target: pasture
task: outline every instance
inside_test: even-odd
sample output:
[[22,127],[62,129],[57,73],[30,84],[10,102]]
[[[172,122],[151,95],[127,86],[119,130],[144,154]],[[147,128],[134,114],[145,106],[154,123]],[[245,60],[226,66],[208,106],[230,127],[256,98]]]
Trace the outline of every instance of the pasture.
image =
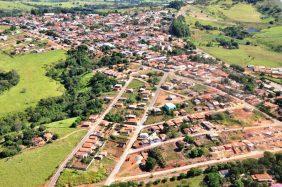
[[57,62],[61,61],[65,59],[65,52],[61,50],[51,51],[45,53],[37,54],[18,55],[18,56],[11,57],[0,52],[0,69],[5,71],[16,70],[20,77],[20,80],[18,84],[0,95],[0,117],[10,112],[15,112],[22,111],[28,107],[35,106],[40,99],[51,97],[59,96],[63,94],[64,88],[61,84],[45,75],[47,66],[49,66]]

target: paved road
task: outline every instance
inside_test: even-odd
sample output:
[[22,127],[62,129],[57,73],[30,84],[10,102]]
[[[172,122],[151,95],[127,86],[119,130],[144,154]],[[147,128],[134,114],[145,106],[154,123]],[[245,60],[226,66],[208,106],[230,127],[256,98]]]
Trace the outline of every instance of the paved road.
[[138,123],[134,133],[127,144],[125,149],[118,162],[115,166],[115,167],[111,173],[108,177],[105,183],[105,185],[109,185],[113,182],[115,181],[115,177],[116,175],[119,171],[122,165],[125,161],[129,153],[132,146],[136,140],[141,130],[144,123],[147,119],[148,115],[148,111],[153,107],[156,101],[161,90],[160,88],[163,83],[164,83],[168,76],[168,73],[164,73],[164,74],[158,85],[157,84],[157,89],[154,95],[150,101],[150,104],[146,108],[144,112],[144,114],[140,121]]
[[75,154],[82,146],[88,138],[95,130],[96,128],[101,122],[104,118],[118,101],[126,90],[126,89],[129,84],[133,79],[133,77],[130,77],[129,79],[122,88],[118,95],[115,98],[110,104],[106,110],[101,114],[97,120],[88,131],[86,135],[84,136],[80,142],[72,151],[67,157],[61,164],[58,168],[57,170],[50,180],[49,184],[47,185],[50,187],[54,187],[61,173],[64,169],[69,161],[72,159]]

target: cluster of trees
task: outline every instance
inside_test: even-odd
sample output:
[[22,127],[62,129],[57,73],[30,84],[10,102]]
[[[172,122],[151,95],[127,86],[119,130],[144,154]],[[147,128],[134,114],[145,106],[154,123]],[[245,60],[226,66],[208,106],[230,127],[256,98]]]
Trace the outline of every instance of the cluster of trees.
[[[276,4],[269,0],[266,0],[262,2],[257,5],[257,8],[259,12],[270,17],[274,17],[275,19],[275,21],[281,21],[282,15],[282,11],[281,7],[280,7]],[[273,21],[269,22],[273,24]]]
[[216,30],[219,28],[209,25],[204,25],[202,24],[198,21],[195,22],[195,27],[201,30]]
[[251,76],[240,73],[230,73],[228,77],[229,78],[239,83],[244,85],[244,90],[248,92],[253,93],[256,87],[255,79],[252,77]]
[[[266,172],[272,175],[278,182],[282,182],[282,153],[278,153],[274,154],[269,152],[265,152],[263,157],[259,159],[254,159],[252,158],[241,161],[234,162],[228,163],[224,163],[213,166],[210,167],[205,170],[205,173],[217,173],[217,171],[222,170],[227,170],[229,171],[226,177],[226,179],[232,183],[232,184],[236,184],[240,183],[240,180],[242,182],[243,186],[257,186],[257,183],[250,178],[250,175],[257,174],[261,174]],[[217,182],[215,183],[221,182],[218,177],[214,178],[214,176],[210,178],[212,183]],[[242,174],[246,174],[244,178],[241,178]]]
[[244,38],[249,36],[249,33],[246,31],[245,31],[243,27],[233,26],[229,27],[227,27],[223,29],[222,30],[222,31],[225,35],[236,39],[240,39],[240,40],[244,39]]
[[91,79],[89,83],[89,85],[92,89],[92,91],[93,93],[98,95],[98,94],[111,91],[113,87],[113,85],[117,84],[117,80],[113,78],[109,77],[103,73],[97,72]]
[[18,84],[20,76],[19,78],[19,76],[15,70],[13,70],[8,72],[0,71],[0,93],[11,88],[12,87]]
[[114,113],[109,113],[105,116],[105,120],[112,122],[119,123],[123,122],[124,120],[123,116],[121,116],[121,115],[117,113],[113,114]]
[[173,20],[170,26],[170,30],[169,30],[171,35],[173,35],[177,37],[186,37],[190,36],[190,30],[188,24],[186,22],[184,17],[183,16],[179,16]]
[[231,68],[236,71],[241,72],[243,73],[245,70],[242,66],[235,64],[231,64],[230,67]]
[[158,71],[154,72],[150,72],[147,74],[149,77],[148,82],[153,85],[157,85],[158,84],[160,80],[160,76],[164,75],[163,74],[162,72],[156,72]]
[[112,66],[118,64],[126,64],[126,66],[129,62],[125,57],[125,55],[121,53],[117,52],[113,52],[111,55],[107,55],[102,57],[97,64],[97,65],[101,67],[102,66]]
[[188,157],[191,158],[201,157],[204,153],[204,152],[203,148],[199,147],[195,147],[197,148],[194,148],[188,151],[187,154]]
[[239,49],[239,45],[238,42],[237,42],[233,39],[229,40],[224,38],[216,38],[216,40],[219,44],[221,46],[227,49]]
[[184,4],[184,2],[182,1],[177,1],[179,0],[175,1],[171,1],[168,6],[168,8],[173,8],[177,10],[181,10],[180,9]]
[[218,62],[215,58],[211,57],[206,57],[202,55],[198,55],[200,54],[196,55],[193,55],[189,56],[189,60],[192,60],[190,61],[206,64],[212,64],[210,65],[214,64],[218,64]]
[[[13,156],[19,152],[20,152],[22,148],[20,147],[23,145],[29,147],[33,145],[32,139],[35,137],[40,137],[44,139],[44,134],[47,132],[45,126],[42,125],[37,128],[34,125],[25,129],[20,133],[12,134],[8,134],[4,136],[4,140],[2,144],[3,148],[0,153],[0,158],[3,158]],[[46,142],[49,143],[53,140],[56,140],[58,137],[57,133],[56,135],[55,133],[52,138],[52,140],[48,140],[50,142]]]
[[164,168],[166,166],[166,162],[163,157],[160,149],[158,148],[154,148],[150,150],[149,149],[148,156],[148,157],[145,164],[144,169],[144,170],[148,171],[152,171],[155,167],[157,164],[161,167]]

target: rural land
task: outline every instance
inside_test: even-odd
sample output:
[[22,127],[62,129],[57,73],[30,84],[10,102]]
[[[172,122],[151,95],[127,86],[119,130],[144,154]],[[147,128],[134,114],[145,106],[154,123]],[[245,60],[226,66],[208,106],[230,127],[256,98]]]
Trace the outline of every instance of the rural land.
[[70,187],[74,186],[117,187],[282,187],[282,0],[276,0],[12,0],[0,0],[0,187]]

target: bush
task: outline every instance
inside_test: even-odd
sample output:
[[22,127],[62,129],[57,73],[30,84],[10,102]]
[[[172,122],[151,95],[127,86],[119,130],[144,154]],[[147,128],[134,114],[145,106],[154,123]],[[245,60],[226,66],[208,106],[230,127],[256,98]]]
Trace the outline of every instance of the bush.
[[198,168],[191,168],[190,171],[187,171],[187,176],[192,177],[201,175],[203,173],[202,169]]

